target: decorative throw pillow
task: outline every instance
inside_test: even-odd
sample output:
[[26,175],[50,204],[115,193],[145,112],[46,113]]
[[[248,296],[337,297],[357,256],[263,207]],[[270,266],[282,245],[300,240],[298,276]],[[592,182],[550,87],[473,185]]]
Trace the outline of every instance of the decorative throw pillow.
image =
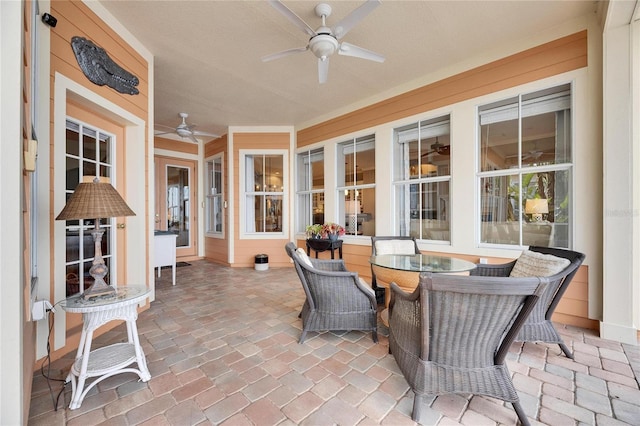
[[299,248],[298,247],[296,251],[302,262],[306,264],[308,266],[312,268],[313,268],[313,265],[310,259],[304,250],[305,249]]
[[376,248],[376,255],[398,254],[402,255],[403,254],[415,254],[415,245],[413,240],[380,240],[375,242]]
[[567,259],[528,250],[525,250],[517,260],[510,274],[510,277],[531,277],[535,276],[540,277],[548,277],[560,272],[567,267],[571,262]]

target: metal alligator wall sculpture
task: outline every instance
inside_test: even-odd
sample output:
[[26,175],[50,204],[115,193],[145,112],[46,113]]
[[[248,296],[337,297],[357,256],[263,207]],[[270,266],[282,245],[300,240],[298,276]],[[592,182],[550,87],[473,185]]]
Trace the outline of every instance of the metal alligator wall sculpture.
[[71,41],[71,43],[75,56],[80,67],[87,78],[95,84],[101,86],[106,85],[124,94],[136,95],[140,92],[135,86],[139,85],[139,80],[136,76],[125,70],[113,61],[103,49],[84,37],[74,36]]

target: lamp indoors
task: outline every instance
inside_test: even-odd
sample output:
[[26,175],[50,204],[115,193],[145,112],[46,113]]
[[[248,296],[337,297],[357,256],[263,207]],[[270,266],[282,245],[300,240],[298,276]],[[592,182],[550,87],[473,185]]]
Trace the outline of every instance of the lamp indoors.
[[525,214],[531,214],[533,222],[541,222],[543,214],[549,214],[548,203],[547,199],[527,199],[525,205]]
[[95,228],[91,233],[93,237],[95,249],[94,259],[89,274],[93,277],[94,283],[82,293],[85,299],[97,296],[115,293],[115,289],[105,282],[104,277],[108,274],[108,269],[103,259],[101,246],[104,230],[100,228],[99,218],[106,218],[126,216],[135,216],[135,214],[129,207],[114,187],[108,182],[108,178],[102,177],[103,182],[97,177],[83,176],[83,182],[79,184],[61,212],[55,220],[73,220],[94,219]]

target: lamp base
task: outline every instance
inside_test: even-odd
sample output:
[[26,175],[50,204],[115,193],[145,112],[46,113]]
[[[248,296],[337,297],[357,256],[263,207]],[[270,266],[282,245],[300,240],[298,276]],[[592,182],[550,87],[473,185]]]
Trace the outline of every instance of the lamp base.
[[94,278],[94,282],[83,294],[84,300],[94,297],[106,295],[115,295],[115,289],[106,283],[103,278],[108,274],[108,269],[102,257],[101,245],[102,237],[104,230],[99,228],[99,219],[96,219],[96,229],[92,233],[94,239],[95,255],[89,274]]
[[115,295],[116,291],[114,288],[108,285],[104,286],[97,286],[94,284],[83,293],[83,298],[86,300],[95,297],[107,295]]

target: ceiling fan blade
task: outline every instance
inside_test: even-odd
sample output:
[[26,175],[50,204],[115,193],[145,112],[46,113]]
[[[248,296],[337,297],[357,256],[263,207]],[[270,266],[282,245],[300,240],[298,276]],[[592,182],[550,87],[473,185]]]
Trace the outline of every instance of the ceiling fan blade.
[[318,61],[318,72],[319,84],[323,84],[327,81],[329,65],[329,58],[326,58],[323,60],[319,58]]
[[381,4],[381,0],[368,0],[336,24],[332,29],[335,36],[339,41],[343,37],[358,23],[377,7]]
[[204,137],[208,137],[217,138],[221,136],[216,134],[206,132],[194,131],[192,132],[194,136]]
[[153,126],[156,128],[163,128],[170,129],[174,131],[175,131],[175,126],[169,126],[157,123]]
[[315,30],[312,28],[291,10],[278,0],[270,0],[269,2],[271,5],[273,7],[286,17],[295,25],[312,38],[316,34]]
[[355,57],[359,58],[373,61],[381,63],[385,61],[385,57],[379,54],[374,52],[357,46],[346,42],[342,42],[338,51],[339,55]]
[[305,52],[308,50],[308,46],[305,47],[297,48],[290,49],[272,54],[262,57],[262,61],[265,62],[271,61],[277,59],[294,54],[299,53]]
[[197,144],[198,143],[200,142],[195,138],[196,137],[192,134],[191,134],[187,136],[189,140],[190,139],[193,142]]

